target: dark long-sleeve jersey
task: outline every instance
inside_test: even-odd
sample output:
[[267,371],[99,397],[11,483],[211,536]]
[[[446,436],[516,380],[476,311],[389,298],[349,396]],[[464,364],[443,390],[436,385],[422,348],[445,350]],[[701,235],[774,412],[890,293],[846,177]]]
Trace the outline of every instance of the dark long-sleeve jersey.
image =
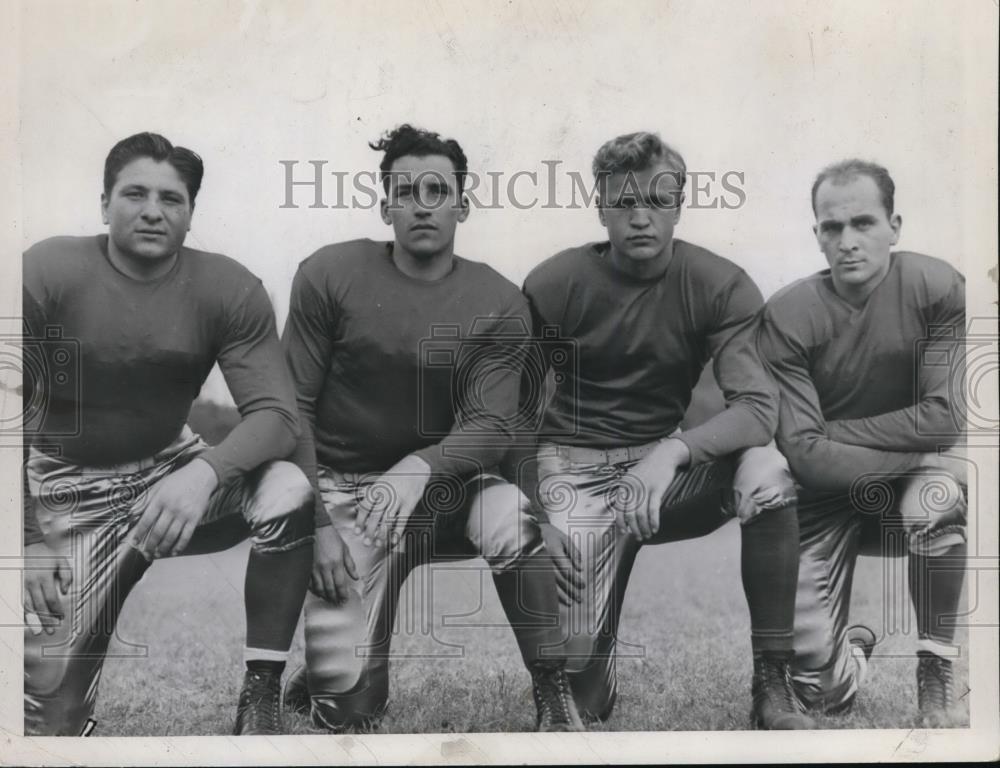
[[182,247],[171,271],[154,281],[137,281],[118,271],[107,258],[108,237],[59,237],[39,242],[23,255],[23,290],[26,432],[32,443],[61,451],[62,457],[84,466],[103,466],[148,458],[168,446],[180,434],[193,402],[213,365],[219,364],[243,420],[222,443],[201,455],[223,483],[268,461],[284,457],[292,452],[299,431],[294,394],[276,331],[272,308],[261,282],[243,266],[224,256]]
[[647,281],[624,274],[610,263],[609,243],[595,243],[564,251],[548,259],[530,273],[524,286],[542,346],[547,345],[545,327],[554,328],[571,341],[570,350],[576,361],[558,372],[554,395],[545,412],[540,435],[568,445],[606,448],[642,444],[670,435],[681,422],[699,376],[710,357],[727,405],[725,411],[678,437],[688,445],[693,465],[744,448],[769,442],[777,421],[776,389],[756,357],[754,330],[763,301],[758,288],[744,271],[730,261],[677,238],[665,273]]
[[[392,260],[392,244],[365,239],[326,246],[301,263],[293,282],[289,313],[282,339],[295,383],[303,429],[295,459],[315,482],[316,462],[344,472],[383,472],[412,452],[427,462],[434,474],[459,477],[496,466],[509,447],[517,418],[521,357],[530,334],[530,317],[525,299],[515,286],[486,265],[455,256],[453,270],[437,281],[414,280],[400,271]],[[317,525],[329,522],[318,507]]]
[[848,492],[861,475],[896,475],[918,466],[922,454],[959,441],[964,417],[955,406],[956,388],[961,387],[965,307],[965,282],[963,276],[945,262],[913,252],[893,252],[888,272],[863,305],[855,308],[837,295],[828,269],[788,286],[768,301],[759,331],[758,348],[781,391],[778,442],[800,484],[809,492]]

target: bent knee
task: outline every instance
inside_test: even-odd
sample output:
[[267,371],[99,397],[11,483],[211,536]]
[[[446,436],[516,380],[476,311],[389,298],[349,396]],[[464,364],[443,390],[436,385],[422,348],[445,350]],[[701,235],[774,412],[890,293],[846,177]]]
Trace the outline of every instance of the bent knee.
[[467,525],[467,536],[479,553],[492,568],[499,570],[506,568],[522,557],[537,553],[542,547],[541,534],[527,498],[516,486],[508,483],[496,483],[483,489],[472,502]]
[[935,469],[922,471],[915,476],[908,478],[903,489],[899,507],[904,527],[910,533],[909,550],[922,554],[931,555],[942,554],[952,546],[966,541],[967,501],[964,488],[956,477],[947,471]]
[[289,550],[310,543],[314,529],[314,496],[310,483],[301,469],[291,462],[275,460],[264,467],[247,509],[246,517],[253,530],[254,548],[262,552],[272,552]]
[[797,495],[794,480],[787,460],[773,442],[765,446],[749,448],[740,453],[733,483],[733,491],[735,511],[741,522],[745,523],[763,512],[785,508],[796,503]]
[[287,461],[273,461],[264,466],[260,471],[259,479],[250,503],[253,520],[265,521],[289,514],[313,502],[313,490],[303,471],[296,465]]
[[900,502],[900,511],[905,523],[930,523],[936,516],[965,506],[965,495],[958,479],[951,473],[940,470],[925,470],[908,479],[905,484]]

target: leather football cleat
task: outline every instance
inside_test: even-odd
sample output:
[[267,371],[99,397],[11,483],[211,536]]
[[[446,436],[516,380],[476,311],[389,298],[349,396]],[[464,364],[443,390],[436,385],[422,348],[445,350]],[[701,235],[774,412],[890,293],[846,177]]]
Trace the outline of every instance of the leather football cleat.
[[952,697],[953,675],[951,661],[928,651],[918,651],[917,683],[918,701],[918,726],[924,728],[943,728],[953,726],[949,712],[953,702]]
[[753,723],[756,728],[768,730],[789,730],[812,729],[816,727],[813,719],[803,713],[793,689],[788,657],[762,656],[754,657],[754,669],[752,687],[753,711]]
[[280,716],[280,674],[247,671],[239,698],[234,735],[278,735],[283,732]]
[[311,705],[310,695],[308,690],[305,666],[300,666],[286,678],[282,694],[282,704],[285,710],[301,714],[309,713]]
[[536,720],[536,730],[540,732],[581,732],[585,730],[575,704],[563,663],[557,662],[536,662],[531,665],[532,691],[537,713]]

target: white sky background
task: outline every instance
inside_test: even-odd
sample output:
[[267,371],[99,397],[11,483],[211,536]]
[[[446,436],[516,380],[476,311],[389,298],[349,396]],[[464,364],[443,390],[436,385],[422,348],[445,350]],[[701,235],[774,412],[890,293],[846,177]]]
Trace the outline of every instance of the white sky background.
[[[825,265],[810,232],[809,187],[818,168],[851,154],[877,159],[893,171],[904,225],[901,246],[948,259],[968,275],[969,311],[991,312],[994,335],[996,287],[985,275],[997,257],[997,0],[755,0],[594,2],[590,0],[396,0],[297,2],[0,0],[0,147],[0,190],[9,258],[0,260],[0,320],[16,319],[20,293],[18,249],[51,235],[100,233],[99,198],[104,157],[114,142],[136,131],[155,130],[203,155],[207,171],[188,244],[235,257],[264,279],[282,324],[296,264],[322,244],[359,237],[389,238],[375,210],[279,210],[284,194],[282,160],[327,160],[329,169],[370,172],[380,160],[365,144],[405,120],[459,139],[474,169],[497,172],[542,171],[544,159],[587,173],[593,153],[604,140],[624,132],[653,128],[683,152],[691,169],[745,172],[747,201],[740,210],[685,210],[678,234],[743,264],[766,294]],[[997,621],[985,606],[996,606],[996,515],[978,515],[976,642],[970,644],[975,684],[970,694],[973,729],[961,732],[851,732],[848,736],[767,738],[774,759],[983,759],[996,753]],[[458,253],[490,264],[518,284],[536,263],[563,248],[603,236],[594,210],[476,210],[458,232]],[[624,740],[607,733],[557,745],[563,759],[636,760],[654,754],[739,760],[758,753],[762,742],[743,734],[665,733]],[[113,744],[114,758],[139,753],[138,763],[254,761],[257,751],[236,757],[226,739],[199,739],[196,747],[145,739]],[[0,539],[19,557],[19,450],[0,451]],[[440,754],[461,760],[463,744],[490,744],[498,760],[515,761],[556,754],[528,734],[479,735],[443,745]],[[6,739],[13,764],[54,759],[107,763],[100,738],[31,752]],[[414,741],[360,736],[362,754],[388,760],[427,759],[433,736]],[[19,657],[0,677],[0,727],[17,733],[22,719]],[[18,649],[20,575],[0,567],[0,605],[9,607],[0,643]],[[995,450],[983,462],[977,509],[996,510]],[[309,750],[280,747],[289,760],[312,762],[335,747],[323,736]],[[205,390],[215,398],[226,391],[217,377]]]
[[[995,65],[995,7],[986,1],[868,3],[820,2],[633,3],[619,7],[576,0],[527,3],[392,2],[268,3],[31,2],[22,11],[22,55],[19,104],[24,246],[51,235],[102,232],[98,206],[104,157],[114,141],[140,130],[155,130],[203,155],[207,171],[187,244],[235,257],[262,278],[275,302],[280,328],[296,264],[324,243],[361,237],[390,238],[375,210],[316,210],[308,188],[296,191],[297,210],[279,209],[285,194],[283,160],[299,160],[298,177],[310,178],[309,160],[327,160],[326,170],[374,171],[381,157],[365,144],[404,120],[458,139],[476,171],[546,173],[542,160],[558,160],[590,181],[589,164],[598,145],[611,136],[640,129],[656,130],[683,153],[691,170],[745,173],[746,204],[739,210],[684,210],[678,234],[741,263],[767,294],[825,265],[811,233],[810,184],[817,170],[830,161],[857,154],[887,164],[897,183],[897,209],[905,219],[900,247],[935,254],[978,276],[995,260],[996,89],[983,69]],[[558,250],[603,236],[594,210],[475,210],[457,234],[457,253],[487,263],[518,284],[532,267]],[[562,176],[557,198],[568,203],[570,186]],[[326,203],[335,202],[333,178],[326,177]],[[216,379],[205,393],[218,398],[223,390]]]

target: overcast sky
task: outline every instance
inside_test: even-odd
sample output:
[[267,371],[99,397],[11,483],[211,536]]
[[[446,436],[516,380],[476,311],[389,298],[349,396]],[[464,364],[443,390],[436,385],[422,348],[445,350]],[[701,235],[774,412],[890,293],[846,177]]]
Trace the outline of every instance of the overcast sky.
[[[114,141],[140,130],[154,130],[202,154],[207,169],[188,245],[233,256],[263,278],[283,324],[290,281],[298,262],[324,243],[361,237],[389,238],[375,209],[313,209],[309,190],[295,190],[296,210],[285,209],[284,160],[298,161],[297,178],[310,178],[309,160],[324,160],[326,172],[371,172],[380,159],[365,143],[404,120],[458,139],[475,171],[502,175],[504,186],[516,171],[538,172],[541,203],[550,193],[545,162],[558,162],[557,201],[569,202],[569,170],[588,176],[592,154],[607,137],[642,129],[657,131],[683,153],[692,171],[742,174],[745,203],[737,209],[685,209],[678,234],[740,263],[766,294],[825,265],[811,233],[809,187],[816,171],[830,161],[857,154],[886,164],[897,180],[897,208],[904,220],[901,247],[931,253],[979,275],[995,257],[996,101],[994,7],[974,1],[945,3],[767,2],[597,4],[580,0],[527,3],[365,2],[329,3],[31,3],[24,6],[20,82],[23,245],[57,234],[99,233],[99,198],[104,157]],[[594,209],[514,209],[476,209],[458,232],[457,253],[490,264],[517,284],[539,261],[568,246],[603,237]],[[335,179],[327,175],[326,203],[336,203]],[[516,189],[529,203],[534,194],[524,176]]]

